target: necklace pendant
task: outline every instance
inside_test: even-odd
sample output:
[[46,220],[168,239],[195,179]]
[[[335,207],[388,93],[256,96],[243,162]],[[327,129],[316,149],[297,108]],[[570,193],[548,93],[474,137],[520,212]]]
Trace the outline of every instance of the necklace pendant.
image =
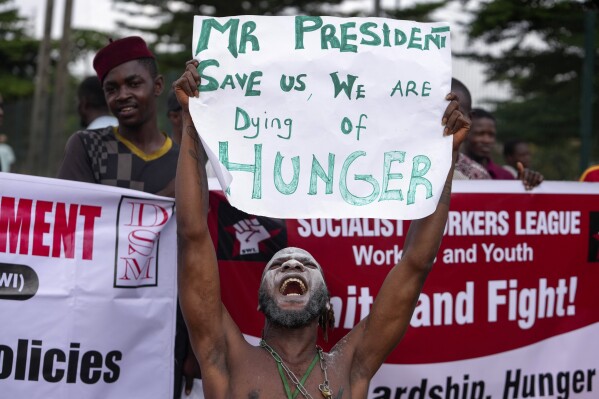
[[333,397],[333,393],[328,384],[320,384],[319,387],[320,392],[321,390],[322,395],[325,399],[329,399]]

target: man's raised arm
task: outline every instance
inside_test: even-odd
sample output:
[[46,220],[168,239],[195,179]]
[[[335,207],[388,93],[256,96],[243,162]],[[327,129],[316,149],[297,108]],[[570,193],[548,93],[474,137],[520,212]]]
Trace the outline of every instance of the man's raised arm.
[[390,352],[395,348],[405,333],[418,300],[419,295],[439,249],[448,214],[454,165],[457,158],[459,146],[466,136],[470,127],[470,120],[459,111],[457,97],[451,93],[447,97],[450,102],[441,121],[445,126],[444,135],[453,135],[453,155],[452,164],[445,183],[444,189],[436,209],[431,215],[411,222],[404,245],[402,259],[394,266],[385,279],[368,317],[358,324],[352,333],[355,344],[355,353],[354,362],[360,370],[354,370],[358,376],[369,378],[376,372]]
[[193,124],[189,110],[189,98],[198,95],[199,76],[196,69],[197,61],[189,61],[186,66],[186,71],[173,85],[179,102],[183,110],[183,132],[176,179],[176,210],[177,222],[179,283],[179,300],[189,332],[192,346],[201,366],[203,377],[213,381],[227,377],[218,371],[225,370],[226,342],[226,333],[231,331],[232,323],[221,301],[221,297],[217,259],[207,224],[208,200],[209,193],[205,165],[205,153]]

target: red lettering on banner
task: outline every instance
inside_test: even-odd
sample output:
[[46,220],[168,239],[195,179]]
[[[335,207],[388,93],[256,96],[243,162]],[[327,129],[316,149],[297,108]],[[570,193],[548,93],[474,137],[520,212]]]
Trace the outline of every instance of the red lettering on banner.
[[87,260],[91,260],[93,255],[94,229],[95,223],[95,218],[100,217],[101,213],[101,207],[93,206],[82,205],[80,208],[79,214],[84,217],[84,229],[83,248],[82,259]]
[[[57,258],[62,257],[70,259],[75,257],[77,223],[79,215],[83,217],[83,225],[82,259],[92,260],[95,219],[101,215],[101,207],[73,204],[68,205],[62,202],[36,201],[29,199],[18,199],[11,197],[2,197],[0,204],[0,252],[25,254],[47,257],[51,256]],[[44,243],[44,237],[51,234],[49,243]]]
[[51,225],[50,223],[46,222],[46,214],[52,211],[53,203],[46,201],[37,201],[36,204],[33,235],[33,244],[32,255],[45,257],[49,256],[50,250],[49,246],[43,244],[43,239],[45,234],[49,233]]
[[117,251],[118,261],[117,268],[115,272],[115,285],[119,287],[148,286],[155,286],[157,282],[157,263],[159,243],[161,232],[171,216],[172,210],[151,202],[151,200],[129,199],[122,203],[118,218],[123,221],[119,228],[120,233],[127,237],[127,241],[119,243]]
[[[132,272],[135,280],[144,279],[151,279],[152,277],[150,274],[151,269],[150,265],[153,257],[147,257],[145,260],[145,265],[141,268],[138,261],[136,258],[120,258],[125,261],[124,274],[118,278],[124,280],[130,280],[128,273],[129,269]],[[141,277],[143,273],[145,276]]]
[[[130,202],[131,206],[132,206],[130,223],[125,226],[152,227],[163,226],[169,219],[169,213],[162,207],[157,205],[140,202]],[[146,224],[144,224],[144,215],[146,218]],[[148,219],[150,219],[150,223],[148,224]]]
[[57,258],[60,257],[61,251],[61,244],[63,246],[66,258],[74,258],[75,238],[78,205],[74,204],[70,204],[68,218],[66,214],[66,204],[61,203],[57,203],[56,210],[56,218],[54,227],[53,244],[52,256]]
[[150,230],[137,229],[130,232],[128,237],[129,245],[128,253],[131,254],[135,252],[140,254],[144,256],[149,256],[152,252],[159,236],[159,233],[154,232]]
[[[33,201],[29,199],[20,199],[15,213],[15,198],[9,197],[2,197],[0,204],[0,252],[9,253],[16,253],[18,243],[19,245],[19,254],[27,254],[29,251],[29,234],[31,221],[30,218]],[[7,243],[9,244],[7,249]]]

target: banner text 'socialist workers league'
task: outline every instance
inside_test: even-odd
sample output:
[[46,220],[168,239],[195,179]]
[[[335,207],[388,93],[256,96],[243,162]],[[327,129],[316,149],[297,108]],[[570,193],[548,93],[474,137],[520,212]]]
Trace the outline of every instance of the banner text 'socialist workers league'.
[[[546,182],[549,193],[530,195],[511,183],[491,182],[501,189],[496,193],[474,192],[454,195],[442,245],[418,303],[405,338],[373,380],[369,398],[496,398],[513,399],[527,397],[563,398],[594,398],[598,393],[599,345],[593,337],[599,332],[595,282],[599,280],[599,211],[595,194],[585,192],[562,193],[568,185]],[[223,291],[228,308],[247,335],[259,337],[262,321],[250,316],[258,303],[251,287],[257,287],[263,266],[274,252],[283,246],[297,246],[310,251],[324,268],[336,317],[331,342],[335,342],[368,314],[383,278],[400,258],[409,222],[377,219],[307,219],[285,220],[249,215],[232,208],[220,193],[212,193],[211,198],[212,232],[216,238],[222,279],[244,282],[244,291]]]

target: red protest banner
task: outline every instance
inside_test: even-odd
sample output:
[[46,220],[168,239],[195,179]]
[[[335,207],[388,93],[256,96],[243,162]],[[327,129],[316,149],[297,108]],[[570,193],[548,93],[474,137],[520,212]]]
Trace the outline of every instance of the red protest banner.
[[[501,353],[528,346],[558,335],[575,331],[599,321],[597,282],[599,278],[599,188],[578,185],[568,193],[557,193],[574,186],[547,182],[548,189],[534,194],[521,190],[514,181],[509,189],[496,192],[458,192],[453,194],[450,214],[444,238],[432,271],[428,278],[411,322],[411,327],[400,345],[387,359],[387,363],[398,364],[434,363],[469,359]],[[400,259],[409,221],[369,219],[314,219],[284,220],[248,215],[230,206],[221,192],[212,191],[210,198],[211,213],[210,222],[220,264],[223,300],[244,334],[260,336],[264,317],[256,311],[258,286],[264,265],[276,251],[287,246],[300,247],[310,252],[323,267],[336,315],[336,327],[325,346],[329,347],[342,337],[362,318],[366,316],[384,278],[394,264]]]

